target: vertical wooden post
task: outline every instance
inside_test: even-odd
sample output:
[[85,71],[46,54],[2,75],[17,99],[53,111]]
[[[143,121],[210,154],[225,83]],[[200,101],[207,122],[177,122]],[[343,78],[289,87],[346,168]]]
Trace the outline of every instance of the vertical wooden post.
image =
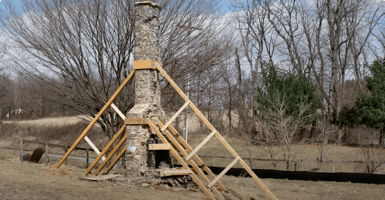
[[22,164],[23,162],[23,140],[21,137],[20,142],[20,160]]
[[287,171],[290,171],[290,162],[291,161],[287,160]]
[[48,143],[46,143],[45,146],[45,161],[47,166],[49,162],[49,157],[48,156],[49,152],[48,147]]
[[89,165],[89,150],[90,149],[86,148],[86,166],[88,169]]
[[297,161],[295,161],[294,164],[294,171],[297,171]]
[[[68,147],[66,147],[65,151],[68,152]],[[67,158],[65,161],[65,165],[67,165]]]

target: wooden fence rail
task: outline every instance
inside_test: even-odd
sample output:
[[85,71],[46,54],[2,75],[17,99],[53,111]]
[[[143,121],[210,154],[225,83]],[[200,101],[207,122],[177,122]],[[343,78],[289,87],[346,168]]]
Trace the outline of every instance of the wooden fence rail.
[[[21,138],[20,141],[20,161],[23,162],[23,149],[24,143],[32,143],[36,144],[45,145],[45,154],[44,152],[45,158],[45,164],[48,165],[49,161],[48,155],[49,153],[49,146],[63,148],[66,152],[71,146],[56,144],[45,142],[35,141]],[[81,150],[86,151],[86,158],[87,168],[89,165],[89,151],[94,151],[92,148],[76,147],[75,150]]]
[[[330,163],[337,164],[335,163],[354,164],[380,164],[385,164],[385,161],[359,161],[355,160],[351,161],[341,160],[321,160],[317,159],[297,160],[277,159],[268,159],[256,158],[252,158],[242,157],[242,159],[252,161],[260,161],[279,162],[286,162],[287,164],[287,169],[289,169],[290,162],[294,163],[295,169],[294,169],[296,172],[297,164],[297,163],[304,162],[326,163]],[[214,161],[214,159],[234,159],[233,157],[229,156],[223,156],[203,155],[199,155],[199,157],[204,158],[211,158],[212,160],[212,166],[215,166]]]

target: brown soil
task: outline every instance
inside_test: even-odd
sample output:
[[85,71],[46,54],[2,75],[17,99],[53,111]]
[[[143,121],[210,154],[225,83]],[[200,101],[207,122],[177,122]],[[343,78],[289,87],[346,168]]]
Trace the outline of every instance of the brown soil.
[[[0,199],[105,199],[128,199],[132,200],[139,199],[173,200],[186,199],[192,200],[199,199],[207,199],[205,195],[199,190],[189,191],[174,191],[168,187],[151,187],[150,185],[134,186],[122,181],[90,181],[78,179],[86,169],[69,166],[63,166],[59,169],[55,169],[45,165],[28,163],[20,163],[18,152],[10,152],[0,151]],[[385,199],[385,194],[384,185],[348,183],[328,182],[322,182],[263,179],[266,186],[275,194],[278,199],[312,199],[319,200],[328,199],[376,200]],[[253,179],[249,178],[228,176],[224,176],[221,180],[224,185],[247,199],[270,199],[259,187]]]

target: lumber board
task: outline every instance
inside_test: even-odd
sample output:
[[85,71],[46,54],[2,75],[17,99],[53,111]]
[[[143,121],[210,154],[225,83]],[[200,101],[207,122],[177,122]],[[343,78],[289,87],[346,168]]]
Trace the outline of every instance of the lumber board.
[[113,156],[119,149],[127,139],[127,134],[124,134],[124,135],[117,145],[114,147],[107,157],[105,161],[104,160],[100,166],[99,164],[99,167],[95,170],[94,175],[97,176],[102,169],[107,163],[109,161],[110,161]]
[[186,157],[186,160],[190,160],[193,156],[194,155],[210,140],[217,132],[218,131],[214,131],[208,135],[193,151]]
[[[210,198],[213,200],[215,200],[214,196],[210,193],[210,192],[202,183],[197,176],[193,173],[192,173],[190,174],[189,174],[194,181],[194,182],[198,184],[199,188]],[[168,144],[170,144],[169,143],[165,137],[163,135],[156,127],[156,126],[153,121],[149,121],[148,124],[150,127],[156,134],[161,140],[163,143]],[[190,169],[189,167],[179,155],[175,149],[174,148],[170,148],[170,151],[172,154],[179,162],[183,167],[185,169]]]
[[124,120],[126,119],[126,117],[119,109],[116,105],[112,103],[111,106],[118,115]]
[[155,63],[156,65],[156,63],[160,65],[161,65],[161,62],[152,60],[138,60],[133,62],[133,66],[134,70],[143,69],[156,69]]
[[[168,128],[178,139],[183,146],[190,152],[194,151],[193,150],[192,148],[184,139],[176,130],[171,124]],[[211,179],[215,179],[216,176],[212,173],[211,169],[203,162],[203,160],[196,154],[193,155],[194,158],[202,168],[204,170],[205,170]],[[222,191],[227,192],[227,190],[224,186],[220,181],[217,181],[217,185],[221,188]],[[208,185],[210,182],[207,178],[207,182],[205,179],[205,181]],[[190,164],[190,161],[189,162]]]
[[240,159],[239,162],[244,168],[252,177],[257,183],[271,198],[272,199],[277,200],[277,199],[274,195],[265,185],[259,178],[252,170],[243,160],[244,159]]
[[121,175],[113,174],[113,175],[97,176],[83,176],[78,178],[82,180],[95,181],[100,181],[107,180],[119,177],[123,177],[123,175]]
[[144,125],[148,124],[146,122],[146,118],[126,118],[124,121],[126,125]]
[[191,169],[164,169],[160,170],[160,176],[163,177],[167,176],[184,175],[188,175],[192,173],[193,173]]
[[[168,130],[165,130],[164,133],[167,137],[176,147],[182,155],[184,157],[186,157],[188,155],[184,148],[180,145]],[[188,160],[188,162],[202,179],[203,179],[206,184],[209,184],[210,182],[210,181],[206,176],[204,173],[197,165],[193,160]],[[220,192],[215,188],[213,188],[212,191],[217,195],[223,199],[225,199],[224,198]],[[162,123],[158,123],[158,125],[161,129],[163,126],[163,124]],[[214,175],[213,175],[214,177],[216,176]]]
[[170,148],[170,144],[149,144],[148,149],[149,150],[169,150]]
[[123,155],[126,151],[127,147],[124,147],[115,158],[112,162],[106,169],[103,173],[103,175],[105,175],[109,173],[109,172],[117,162]]
[[178,116],[191,102],[190,100],[188,101],[186,101],[186,103],[172,116],[170,120],[166,123],[162,129],[163,132]]
[[[178,93],[186,102],[191,100],[188,97],[171,78],[163,69],[161,66],[157,66],[157,68],[159,71],[173,87]],[[204,116],[195,105],[192,102],[189,104],[192,109],[201,119],[211,131],[216,131],[214,127],[211,124]]]
[[[97,154],[98,156],[100,153],[99,149],[92,143],[92,142],[86,135],[84,138],[86,141]],[[105,160],[105,156],[102,156],[102,160],[104,161]]]
[[239,161],[240,157],[235,158],[221,173],[207,186],[210,188],[221,178],[237,163]]
[[109,106],[112,104],[115,99],[120,93],[130,80],[133,76],[135,72],[135,70],[132,70],[130,74],[128,76],[122,83],[99,112],[88,125],[73,144],[54,167],[59,168],[62,164],[65,161],[75,148],[88,133],[89,131]]
[[95,159],[87,169],[84,175],[87,176],[99,161],[103,155],[107,153],[108,150],[113,144],[120,136],[124,131],[126,126],[124,124],[120,129],[109,142],[102,151]]

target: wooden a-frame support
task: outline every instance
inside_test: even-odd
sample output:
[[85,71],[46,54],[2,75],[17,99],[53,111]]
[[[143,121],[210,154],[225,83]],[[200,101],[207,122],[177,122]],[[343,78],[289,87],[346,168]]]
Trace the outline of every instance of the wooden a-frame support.
[[[103,113],[110,105],[124,120],[125,116],[113,104],[114,100],[133,76],[136,70],[145,69],[157,69],[184,100],[185,104],[165,123],[158,120],[147,119],[126,119],[125,124],[114,136],[111,140],[88,168],[84,175],[88,175],[112,145],[121,135],[125,129],[125,125],[134,125],[132,124],[148,125],[157,135],[160,138],[164,145],[179,162],[183,167],[182,171],[191,177],[198,185],[203,192],[211,199],[215,199],[210,190],[223,199],[224,198],[215,186],[218,186],[220,190],[227,192],[227,190],[219,180],[225,175],[228,170],[238,163],[244,168],[257,183],[272,199],[277,199],[240,156],[235,151],[205,117],[163,69],[158,62],[150,60],[144,61],[134,61],[134,69],[123,82],[104,106],[77,139],[71,147],[54,167],[59,167],[67,159],[70,154],[85,136]],[[188,105],[212,132],[194,149],[187,143],[171,124],[175,119]],[[196,153],[214,136],[221,142],[230,153],[234,156],[234,160],[216,177]],[[126,140],[128,136],[123,136],[119,142],[99,167],[95,170],[94,175],[98,175],[103,168],[123,144]],[[104,175],[108,173],[127,149],[123,148],[103,173]],[[197,175],[203,180],[205,184],[201,182]],[[204,174],[203,170],[208,174],[209,178]],[[192,166],[192,169],[189,168],[188,164]],[[162,146],[161,144],[158,148]]]

